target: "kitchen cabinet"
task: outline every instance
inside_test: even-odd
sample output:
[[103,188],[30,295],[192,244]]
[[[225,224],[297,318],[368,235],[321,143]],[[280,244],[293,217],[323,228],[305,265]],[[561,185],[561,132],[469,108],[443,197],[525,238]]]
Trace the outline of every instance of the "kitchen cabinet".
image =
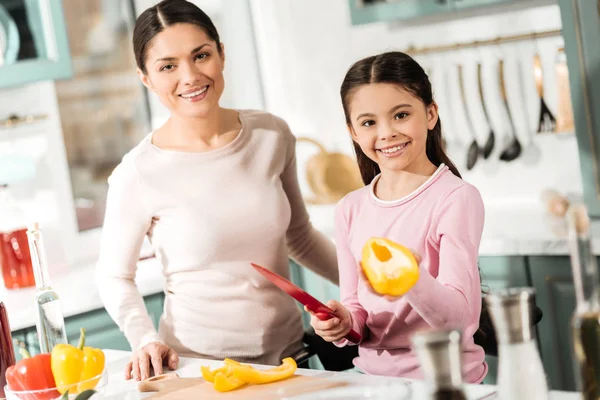
[[575,390],[574,363],[571,348],[570,320],[576,305],[575,293],[569,256],[536,256],[529,258],[529,264],[533,286],[536,291],[536,303],[542,308],[544,315],[538,326],[540,352],[550,387],[555,390]]
[[596,0],[558,0],[560,8],[562,23],[562,32],[564,40],[569,74],[569,81],[579,153],[579,160],[583,182],[584,199],[592,217],[600,217],[600,67],[600,48],[597,43],[600,32],[600,3]]
[[[80,330],[82,327],[86,329],[86,345],[99,348],[131,351],[129,343],[107,312],[103,309],[98,309],[82,314],[65,318],[65,322],[67,334],[70,343],[76,346],[79,340]],[[158,328],[158,323],[163,310],[164,300],[164,293],[159,293],[145,297],[144,299],[147,310],[156,328]],[[12,333],[13,339],[17,339],[25,343],[26,347],[31,354],[39,354],[39,344],[35,327],[32,327]]]
[[58,0],[0,0],[0,88],[5,87],[17,86],[36,81],[63,79],[73,76],[68,41],[63,13],[62,2]]
[[456,13],[473,10],[478,11],[484,11],[492,6],[496,6],[500,7],[510,5],[514,6],[531,7],[556,2],[552,0],[442,0],[348,0],[352,25],[358,25],[379,22],[404,21],[413,20],[418,18],[434,16],[451,18],[456,17]]
[[376,22],[386,22],[404,20],[408,20],[420,17],[450,12],[452,9],[451,3],[437,0],[400,0],[392,2],[382,1],[349,0],[349,4],[351,19],[353,25],[358,25]]

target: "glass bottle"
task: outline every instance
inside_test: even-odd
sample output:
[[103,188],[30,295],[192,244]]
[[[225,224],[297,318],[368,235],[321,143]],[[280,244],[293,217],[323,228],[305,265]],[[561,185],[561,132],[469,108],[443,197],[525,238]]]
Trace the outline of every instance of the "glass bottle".
[[573,343],[573,350],[576,367],[575,376],[584,400],[595,400],[600,399],[600,300],[597,263],[591,247],[590,222],[586,207],[580,204],[570,206],[567,216],[569,231],[569,249],[571,260],[576,298],[576,308],[571,322]]
[[423,373],[427,396],[427,400],[466,400],[466,396],[463,390],[462,369],[462,360],[461,333],[456,330],[432,330],[419,332],[412,336],[412,341]]
[[498,399],[505,400],[525,399],[530,400],[549,400],[548,386],[535,335],[535,328],[533,324],[532,312],[534,308],[535,289],[528,288],[511,288],[494,292],[486,296],[486,303],[494,325],[498,344]]
[[36,295],[37,317],[36,324],[41,353],[50,353],[56,344],[62,343],[66,344],[67,340],[64,320],[60,300],[58,295],[52,288],[49,276],[42,234],[36,222],[29,227],[27,232],[35,276],[36,286]]
[[35,283],[28,241],[26,231],[26,223],[24,213],[10,194],[7,185],[0,185],[0,268],[4,282],[4,286],[8,289],[16,289],[29,287],[33,287]]

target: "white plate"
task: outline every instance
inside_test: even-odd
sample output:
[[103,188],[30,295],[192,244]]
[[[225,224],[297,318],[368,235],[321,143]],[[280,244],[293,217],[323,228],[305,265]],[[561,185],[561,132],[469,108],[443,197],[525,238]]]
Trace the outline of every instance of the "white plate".
[[284,400],[362,400],[366,399],[373,400],[409,400],[411,396],[411,391],[409,386],[404,383],[388,383],[388,384],[365,386],[349,386],[341,388],[330,389],[287,398]]

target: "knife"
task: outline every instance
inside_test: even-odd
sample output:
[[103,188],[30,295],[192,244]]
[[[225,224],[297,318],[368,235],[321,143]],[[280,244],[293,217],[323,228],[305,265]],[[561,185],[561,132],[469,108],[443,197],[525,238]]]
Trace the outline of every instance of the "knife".
[[[332,310],[324,304],[288,280],[273,272],[261,266],[254,263],[250,263],[258,272],[282,290],[299,302],[304,305],[315,314],[321,320],[327,320],[336,317]],[[344,337],[354,343],[359,344],[362,338],[360,334],[353,330],[349,330],[351,331]]]

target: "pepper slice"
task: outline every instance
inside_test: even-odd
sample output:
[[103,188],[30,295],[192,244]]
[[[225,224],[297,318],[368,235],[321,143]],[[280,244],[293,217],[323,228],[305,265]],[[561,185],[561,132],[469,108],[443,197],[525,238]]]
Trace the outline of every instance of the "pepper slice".
[[[37,355],[32,358],[25,348],[20,348],[20,352],[23,359],[15,365],[8,368],[5,373],[6,379],[9,389],[16,391],[37,391],[55,388],[55,381],[51,369],[51,357],[48,353]],[[57,391],[53,390],[46,393],[26,394],[18,394],[19,398],[26,400],[44,400],[55,399],[61,394]]]
[[248,365],[239,364],[237,365],[231,365],[233,372],[233,376],[244,382],[252,384],[264,384],[279,381],[288,378],[294,374],[297,368],[297,365],[294,359],[289,357],[282,360],[282,364],[274,368],[266,370],[262,370],[256,369]]
[[226,392],[234,390],[243,386],[247,383],[243,381],[232,375],[226,375],[232,372],[229,371],[224,373],[220,372],[216,373],[214,380],[214,389],[220,392]]
[[407,248],[388,239],[382,238],[370,238],[363,248],[361,266],[367,279],[376,293],[382,295],[386,295],[398,297],[403,295],[415,285],[419,278],[419,266],[412,252]]
[[208,382],[213,383],[216,375],[218,373],[225,373],[228,371],[228,367],[226,366],[221,367],[214,370],[211,370],[209,366],[204,366],[204,364],[201,368],[202,377]]
[[105,362],[105,356],[102,350],[89,347],[85,347],[85,329],[82,327],[78,347],[75,347],[69,344],[59,344],[54,347],[51,354],[51,367],[59,393],[64,393],[68,390],[70,394],[76,394],[85,390],[95,388],[100,378],[91,379],[102,374],[104,370]]

